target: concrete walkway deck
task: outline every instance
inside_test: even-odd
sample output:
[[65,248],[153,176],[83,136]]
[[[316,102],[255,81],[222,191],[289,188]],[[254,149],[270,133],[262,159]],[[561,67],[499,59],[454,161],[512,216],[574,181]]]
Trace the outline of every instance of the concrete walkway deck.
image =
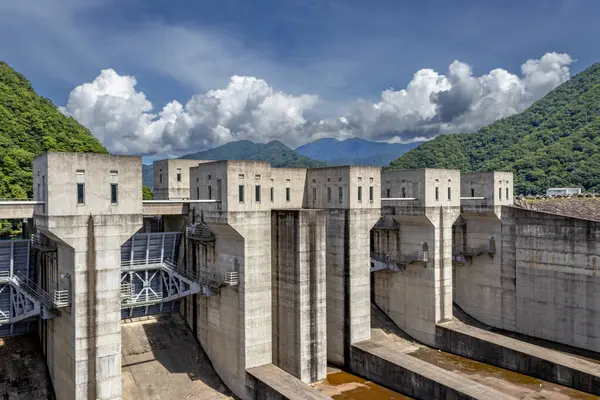
[[166,316],[136,318],[122,322],[122,363],[123,399],[132,400],[198,400],[231,399],[235,397],[225,386],[214,370],[207,356],[179,315],[171,314]]

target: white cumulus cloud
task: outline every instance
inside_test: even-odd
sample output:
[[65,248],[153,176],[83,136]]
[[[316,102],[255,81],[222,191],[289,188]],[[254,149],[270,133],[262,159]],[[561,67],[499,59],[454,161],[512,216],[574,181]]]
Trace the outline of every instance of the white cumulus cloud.
[[356,101],[343,116],[317,120],[307,117],[319,102],[318,96],[310,94],[296,96],[275,90],[264,80],[247,76],[233,76],[225,88],[194,95],[185,105],[173,100],[157,112],[143,93],[136,91],[136,77],[120,75],[112,69],[103,70],[93,82],[80,85],[71,92],[66,106],[60,109],[66,114],[72,116],[92,131],[110,151],[117,153],[166,153],[189,152],[212,147],[234,140],[247,139],[260,142],[280,140],[292,147],[322,137],[355,137],[396,142],[409,142],[419,138],[430,138],[438,134],[473,131],[498,119],[520,112],[554,88],[569,79],[572,60],[568,54],[548,53],[539,58],[527,60],[521,67],[521,77],[502,69],[495,69],[481,76],[474,76],[470,65],[457,61],[452,62],[445,76],[429,68],[417,71],[405,89],[383,91],[378,102]]

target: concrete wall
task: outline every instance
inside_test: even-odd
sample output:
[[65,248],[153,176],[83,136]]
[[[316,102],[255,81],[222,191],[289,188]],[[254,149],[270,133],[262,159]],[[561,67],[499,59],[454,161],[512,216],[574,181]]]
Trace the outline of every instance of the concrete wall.
[[[429,345],[435,345],[436,324],[452,319],[452,226],[460,213],[460,172],[454,170],[423,169],[417,170],[386,172],[382,174],[382,197],[394,199],[382,202],[383,213],[398,222],[397,231],[391,234],[378,229],[373,251],[388,251],[393,250],[402,254],[409,254],[423,249],[423,243],[427,245],[429,259],[425,266],[421,261],[409,264],[405,270],[398,272],[374,272],[374,296],[376,304],[402,329],[418,340]],[[412,200],[401,200],[406,197]]]
[[[370,230],[380,217],[380,199],[375,193],[373,201],[369,201],[369,190],[364,188],[370,186],[374,186],[374,193],[380,191],[379,168],[371,167],[334,167],[309,170],[307,174],[307,186],[317,188],[317,198],[316,205],[325,208],[327,216],[326,264],[327,268],[327,357],[329,362],[335,365],[343,365],[350,362],[350,344],[370,338],[370,278],[369,274],[370,252]],[[327,186],[333,187],[332,202],[327,201]],[[362,187],[362,201],[358,202],[358,187]],[[342,187],[342,200],[340,203],[337,190]],[[313,202],[310,188],[308,206]]]
[[[61,312],[60,316],[46,323],[47,350],[46,355],[56,393],[58,399],[92,398],[105,400],[121,398],[120,297],[120,249],[122,244],[142,226],[141,157],[103,155],[84,153],[46,153],[34,159],[34,176],[48,177],[46,189],[47,196],[46,215],[35,215],[36,228],[58,243],[58,273],[70,274],[72,284],[71,307]],[[85,183],[85,204],[77,204],[77,183]],[[118,183],[118,201],[115,205],[111,203],[110,183]],[[44,196],[43,191],[35,189],[34,196]]]
[[510,172],[472,172],[461,174],[461,189],[460,194],[462,198],[475,197],[484,197],[488,205],[512,205],[514,193],[513,188],[513,174]]
[[501,234],[501,251],[491,259],[484,254],[476,258],[471,266],[455,267],[456,280],[455,285],[457,304],[473,317],[489,325],[516,332],[598,352],[600,348],[600,339],[597,334],[600,329],[600,279],[597,274],[600,252],[598,241],[600,237],[600,222],[592,221],[510,207],[502,207],[501,218],[466,216],[467,228],[473,234],[490,232],[497,237]]
[[600,223],[596,222],[519,209],[514,208],[515,230],[516,306],[516,328],[518,332],[595,351],[600,351],[600,278],[597,273],[600,262]]
[[492,254],[485,253],[472,257],[468,257],[466,264],[454,264],[454,300],[466,313],[491,326],[498,327],[509,330],[515,330],[515,280],[514,257],[510,255],[514,248],[514,243],[509,239],[510,217],[501,211],[482,213],[462,213],[464,224],[455,226],[455,246],[489,246],[490,236],[496,245],[496,252]]
[[273,363],[302,381],[309,383],[324,379],[327,373],[326,291],[325,283],[326,279],[325,268],[325,214],[323,210],[274,210],[272,214],[272,263],[273,297]]
[[190,191],[191,181],[190,172],[190,168],[194,167],[202,163],[211,162],[207,160],[171,159],[166,159],[162,160],[158,160],[153,163],[154,181],[154,197],[156,200],[177,199],[186,199],[195,198]]

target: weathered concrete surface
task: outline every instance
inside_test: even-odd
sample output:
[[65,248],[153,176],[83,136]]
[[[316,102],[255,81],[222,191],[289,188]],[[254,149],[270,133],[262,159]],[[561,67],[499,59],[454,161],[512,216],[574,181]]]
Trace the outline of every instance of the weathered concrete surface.
[[[596,398],[596,396],[519,373],[446,352],[420,345],[395,326],[384,314],[373,308],[372,322],[373,326],[372,335],[373,341],[380,343],[391,348],[397,353],[401,353],[414,358],[423,363],[421,368],[427,368],[437,371],[443,370],[455,377],[482,385],[490,390],[494,390],[508,396],[520,399],[581,399],[590,400]],[[440,386],[442,382],[431,382]]]
[[0,338],[0,398],[4,400],[54,400],[55,398],[50,378],[38,340],[34,335],[23,335],[7,338]]
[[[49,152],[34,158],[34,199],[39,200],[47,199],[44,214],[35,214],[35,227],[57,243],[57,269],[47,276],[41,287],[54,287],[56,278],[66,273],[70,278],[71,303],[59,316],[42,325],[46,339],[44,349],[57,398],[61,400],[92,398],[99,400],[121,400],[121,287],[120,250],[123,243],[142,227],[142,192],[140,184],[141,157],[80,153],[59,153]],[[118,187],[116,203],[111,200],[112,184]],[[84,185],[83,202],[78,199],[78,184]]]
[[306,383],[314,382],[325,378],[327,371],[326,303],[325,270],[325,214],[323,210],[272,210],[272,250],[273,310],[273,363],[292,375]]
[[464,214],[467,235],[493,235],[501,245],[491,259],[486,253],[475,257],[470,265],[454,266],[456,303],[475,318],[491,326],[600,353],[600,277],[598,270],[600,263],[600,222],[574,218],[513,207],[502,207],[499,212],[483,214]]
[[261,366],[252,368],[247,371],[247,375],[246,384],[248,389],[249,399],[262,400],[322,400],[330,398],[312,387],[306,384],[279,368],[271,364]]
[[352,350],[352,372],[411,397],[423,399],[513,399],[514,397],[472,380],[458,373],[440,368],[428,361],[424,361],[410,354],[420,351],[422,347],[417,343],[412,342],[386,317],[376,308],[372,306],[372,339],[353,345]]
[[194,338],[189,329],[177,313],[158,317],[143,317],[124,321],[121,328],[122,346],[123,398],[129,400],[149,400],[153,399],[170,400],[196,399],[205,400],[235,398],[225,386],[214,370],[206,354]]
[[438,325],[438,338],[437,347],[449,352],[534,377],[596,395],[600,395],[600,365],[569,354],[542,347],[510,337],[486,330],[455,320]]
[[34,216],[34,212],[38,213],[42,211],[44,206],[43,202],[25,201],[0,201],[0,219],[30,219]]

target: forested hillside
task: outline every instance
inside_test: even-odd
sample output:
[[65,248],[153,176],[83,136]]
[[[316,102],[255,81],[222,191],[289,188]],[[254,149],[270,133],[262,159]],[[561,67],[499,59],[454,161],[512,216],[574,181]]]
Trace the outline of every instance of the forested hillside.
[[501,170],[515,172],[517,194],[535,194],[544,193],[547,187],[579,186],[587,190],[600,191],[600,63],[596,63],[557,88],[535,103],[522,113],[498,121],[474,133],[466,134],[442,135],[410,151],[391,163],[390,169],[433,167],[442,168],[458,168],[464,171],[482,171]]
[[33,193],[32,174],[32,158],[38,154],[49,150],[106,153],[107,151],[89,131],[72,118],[64,116],[49,100],[38,96],[26,78],[12,69],[9,65],[0,60],[0,198],[31,198]]

